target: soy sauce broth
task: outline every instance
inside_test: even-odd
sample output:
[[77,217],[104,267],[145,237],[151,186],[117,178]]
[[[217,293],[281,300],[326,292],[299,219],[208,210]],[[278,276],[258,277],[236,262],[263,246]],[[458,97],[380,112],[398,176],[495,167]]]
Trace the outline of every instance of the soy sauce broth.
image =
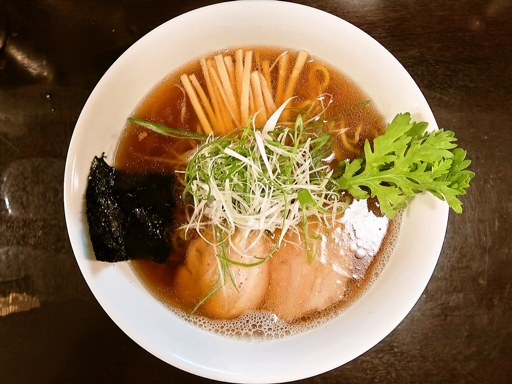
[[[197,143],[187,140],[176,140],[150,131],[132,123],[128,123],[119,142],[115,160],[116,167],[131,172],[173,172],[176,168],[175,158],[194,148]],[[365,139],[371,140],[386,129],[383,118],[371,103],[370,98],[344,75],[330,66],[322,63],[330,72],[330,83],[323,92],[332,95],[334,101],[326,113],[328,117],[340,116],[348,138],[359,138],[351,144],[361,152]],[[204,85],[199,62],[196,60],[168,76],[155,86],[136,108],[132,116],[184,130],[194,131],[198,129],[199,122],[191,104],[180,85],[180,75],[184,73],[195,73],[200,83]],[[393,244],[398,224],[385,222],[385,228],[381,232],[377,241],[381,245],[375,251],[355,260],[354,274],[358,276],[350,281],[345,297],[340,303],[319,315],[309,316],[303,322],[314,322],[322,318],[328,318],[348,305],[362,293],[379,272]],[[134,269],[150,292],[171,308],[180,308],[180,304],[176,300],[171,286],[176,269],[185,257],[187,242],[179,238],[166,264],[157,264],[143,260],[130,262]],[[305,65],[302,76],[297,83],[295,104],[299,104],[318,90],[311,89],[307,74],[309,68],[320,61],[309,58]],[[334,135],[334,148],[338,159],[358,157],[358,153],[346,150],[340,137]],[[254,54],[262,58],[269,58],[272,63],[283,50],[253,47]],[[184,207],[180,208],[176,217],[176,227],[185,223]],[[291,52],[290,63],[294,63],[296,54]],[[381,220],[374,213],[372,220]],[[181,308],[186,312],[190,312],[191,308]],[[275,75],[272,79],[275,88]],[[178,187],[177,194],[182,193]]]

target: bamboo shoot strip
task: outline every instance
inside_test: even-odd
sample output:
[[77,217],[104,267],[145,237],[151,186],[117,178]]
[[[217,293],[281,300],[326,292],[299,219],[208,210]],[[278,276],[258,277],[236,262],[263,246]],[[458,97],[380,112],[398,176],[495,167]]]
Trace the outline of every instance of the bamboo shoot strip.
[[200,64],[202,69],[203,77],[204,77],[210,99],[215,113],[217,124],[217,129],[220,129],[222,132],[222,126],[223,124],[221,108],[219,104],[219,100],[216,95],[211,79],[209,72],[207,63],[205,59],[201,57]]
[[[293,95],[298,78],[303,68],[308,55],[305,51],[300,51],[298,55],[294,66],[289,78],[287,82],[286,90],[284,96],[284,100],[288,99]],[[285,121],[289,119],[290,110],[284,110],[281,117],[281,121]]]
[[250,89],[249,96],[249,100],[250,116],[253,116],[256,112],[256,108],[253,94],[252,89]]
[[206,111],[209,120],[215,132],[219,132],[219,125],[216,117],[209,100],[194,74],[191,74],[189,78],[197,93]]
[[208,65],[209,73],[216,98],[217,98],[219,106],[222,124],[223,133],[229,132],[233,129],[233,125],[231,117],[226,104],[225,95],[223,95],[223,91],[221,82],[218,77],[214,63],[210,60],[208,60],[207,65]]
[[[235,53],[235,74],[237,90],[238,99],[241,100],[242,90],[242,81],[244,66],[243,61],[243,57],[244,53],[242,49],[238,49]],[[244,121],[242,117],[242,122]]]
[[242,80],[241,87],[241,96],[240,100],[241,112],[241,118],[244,124],[248,121],[249,117],[249,108],[250,100],[249,102],[250,84],[250,75],[252,64],[252,51],[247,51],[245,54],[245,58],[243,68]]
[[229,111],[231,116],[235,123],[235,125],[240,126],[240,117],[239,113],[238,104],[235,98],[234,93],[228,73],[223,59],[221,55],[215,55],[215,62],[217,66],[218,75],[222,85],[219,88],[223,87],[223,92],[220,93],[226,98],[224,99]]
[[189,79],[185,73],[180,78],[187,94],[196,113],[205,133],[212,133],[212,129],[204,112]]
[[281,105],[285,100],[284,95],[284,90],[287,72],[288,68],[289,54],[286,53],[281,56],[278,65],[278,79],[277,83],[275,100],[277,105]]
[[214,68],[213,65],[214,65],[211,59],[208,59],[205,63],[207,70],[207,75],[212,88],[212,98],[214,98],[216,102],[217,109],[215,110],[216,112],[217,119],[219,123],[219,133],[223,133],[228,128],[229,120],[228,112],[225,110],[225,106],[219,91],[215,82],[211,74],[210,68]]
[[270,71],[270,64],[268,60],[264,60],[262,63],[262,70],[263,76],[267,85],[267,88],[270,93],[271,97],[273,97],[272,85]]
[[255,59],[255,70],[258,70],[256,71],[261,72],[261,59],[260,55],[258,51],[256,51],[254,55]]
[[275,104],[272,98],[272,95],[269,89],[269,87],[265,78],[264,79],[264,75],[260,73],[259,75],[260,77],[260,82],[267,113],[267,115],[271,115],[277,109]]
[[267,115],[262,93],[260,81],[259,72],[254,70],[251,74],[251,84],[257,110],[256,121],[257,126],[263,126],[267,119]]
[[233,60],[231,56],[225,56],[224,58],[224,62],[228,73],[231,85],[231,86],[233,90],[235,100],[237,100],[237,92],[235,76],[235,72],[234,67]]
[[304,51],[300,51],[298,55],[293,69],[286,87],[285,95],[284,99],[286,100],[291,97],[293,93],[299,76],[301,72],[307,58],[308,54]]

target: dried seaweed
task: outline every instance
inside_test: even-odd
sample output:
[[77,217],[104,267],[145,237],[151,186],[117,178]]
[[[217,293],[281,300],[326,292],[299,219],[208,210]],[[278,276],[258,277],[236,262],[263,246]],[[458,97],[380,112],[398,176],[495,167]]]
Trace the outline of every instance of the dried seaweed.
[[175,179],[174,174],[158,173],[130,173],[118,170],[108,165],[103,156],[93,158],[90,170],[86,195],[86,212],[90,236],[96,258],[101,261],[114,262],[132,259],[148,259],[157,262],[165,262],[171,251],[171,236],[174,213],[176,208],[176,200],[174,191]]

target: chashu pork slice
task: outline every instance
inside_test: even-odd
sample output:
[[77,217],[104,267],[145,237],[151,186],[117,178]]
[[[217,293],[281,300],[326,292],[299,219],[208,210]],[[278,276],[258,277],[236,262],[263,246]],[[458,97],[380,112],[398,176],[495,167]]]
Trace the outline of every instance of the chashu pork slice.
[[[226,264],[229,270],[223,269],[221,260],[217,256],[220,247],[212,245],[212,233],[205,235],[206,240],[199,236],[191,242],[187,250],[185,261],[179,268],[175,277],[174,286],[179,303],[185,308],[193,308],[212,292],[212,288],[221,283],[221,287],[198,307],[198,313],[211,318],[220,319],[230,319],[235,318],[249,311],[259,309],[264,299],[268,287],[269,263],[265,262],[256,266],[242,266],[231,263]],[[238,230],[232,238],[233,247],[228,248],[227,257],[237,263],[250,264],[255,263],[268,256],[271,250],[271,241],[265,236],[258,238],[255,233]]]
[[346,289],[347,283],[350,278],[352,269],[353,252],[348,247],[343,225],[337,222],[329,228],[322,226],[317,223],[308,224],[309,238],[307,242],[310,252],[308,256],[304,234],[302,230],[290,232],[286,236],[283,242],[270,261],[270,281],[269,288],[263,308],[272,311],[282,320],[286,322],[292,322],[305,316],[325,309],[343,299]]

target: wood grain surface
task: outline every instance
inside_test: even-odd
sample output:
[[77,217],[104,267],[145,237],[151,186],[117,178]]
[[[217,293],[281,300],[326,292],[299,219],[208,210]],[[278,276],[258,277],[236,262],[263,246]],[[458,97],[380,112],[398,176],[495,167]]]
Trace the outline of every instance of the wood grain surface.
[[[160,361],[134,343],[110,320],[89,291],[76,265],[67,236],[62,205],[62,180],[67,149],[79,112],[99,78],[121,53],[148,31],[175,16],[214,1],[125,0],[76,1],[56,0],[0,0],[0,306],[0,383],[206,383],[211,381],[188,374]],[[307,383],[509,383],[512,379],[512,257],[511,250],[512,180],[512,2],[508,0],[473,1],[321,0],[300,2],[342,17],[373,36],[405,66],[425,95],[440,126],[455,130],[461,145],[467,149],[477,175],[465,200],[463,215],[451,214],[442,254],[429,285],[410,314],[390,335],[368,352],[342,367],[302,382]],[[26,292],[26,296],[15,296],[16,292]]]

